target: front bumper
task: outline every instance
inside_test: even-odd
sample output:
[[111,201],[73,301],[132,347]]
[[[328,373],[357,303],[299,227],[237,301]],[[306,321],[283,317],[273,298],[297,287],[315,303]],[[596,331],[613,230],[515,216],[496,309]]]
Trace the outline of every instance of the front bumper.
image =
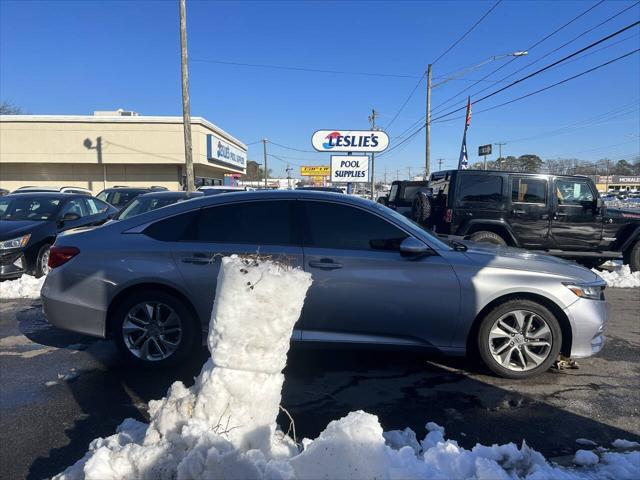
[[567,308],[565,310],[572,327],[572,334],[571,357],[576,358],[582,358],[594,355],[601,351],[604,345],[605,340],[604,333],[609,320],[610,304],[606,301],[583,299],[579,299]]
[[0,254],[0,280],[5,280],[19,278],[22,274],[26,273],[26,259],[22,250],[9,252]]

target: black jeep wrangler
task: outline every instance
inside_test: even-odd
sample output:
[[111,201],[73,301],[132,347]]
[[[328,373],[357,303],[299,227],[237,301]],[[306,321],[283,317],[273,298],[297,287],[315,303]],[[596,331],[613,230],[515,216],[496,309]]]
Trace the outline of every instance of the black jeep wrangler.
[[412,219],[418,214],[414,210],[414,202],[419,192],[431,197],[431,193],[428,181],[415,181],[397,180],[392,182],[390,191],[388,195],[378,198],[378,202]]
[[573,259],[590,268],[595,267],[610,259],[622,259],[629,264],[632,271],[640,271],[640,211],[626,210],[605,207],[592,180],[587,177],[472,170],[449,170],[431,174],[428,192],[419,192],[413,200],[412,219],[434,230],[437,234],[459,236],[478,242],[520,247],[532,250],[541,250],[553,255]]

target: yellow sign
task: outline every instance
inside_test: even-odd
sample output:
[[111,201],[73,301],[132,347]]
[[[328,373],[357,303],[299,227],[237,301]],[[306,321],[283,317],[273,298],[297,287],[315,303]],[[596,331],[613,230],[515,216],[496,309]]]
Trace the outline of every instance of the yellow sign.
[[301,176],[330,176],[330,166],[301,166]]

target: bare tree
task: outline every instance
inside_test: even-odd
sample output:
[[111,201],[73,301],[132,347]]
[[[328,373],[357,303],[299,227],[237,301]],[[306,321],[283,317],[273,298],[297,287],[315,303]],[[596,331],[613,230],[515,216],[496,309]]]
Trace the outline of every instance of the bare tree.
[[23,113],[21,108],[4,101],[0,103],[0,115],[18,115]]

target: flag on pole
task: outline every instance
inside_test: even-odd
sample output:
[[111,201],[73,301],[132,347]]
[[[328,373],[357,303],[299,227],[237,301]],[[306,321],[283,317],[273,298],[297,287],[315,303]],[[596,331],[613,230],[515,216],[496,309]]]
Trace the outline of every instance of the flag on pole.
[[466,138],[467,130],[471,122],[471,118],[472,114],[471,109],[470,97],[468,97],[465,125],[463,137],[460,154],[459,158],[458,169],[468,169],[468,155],[467,151]]

